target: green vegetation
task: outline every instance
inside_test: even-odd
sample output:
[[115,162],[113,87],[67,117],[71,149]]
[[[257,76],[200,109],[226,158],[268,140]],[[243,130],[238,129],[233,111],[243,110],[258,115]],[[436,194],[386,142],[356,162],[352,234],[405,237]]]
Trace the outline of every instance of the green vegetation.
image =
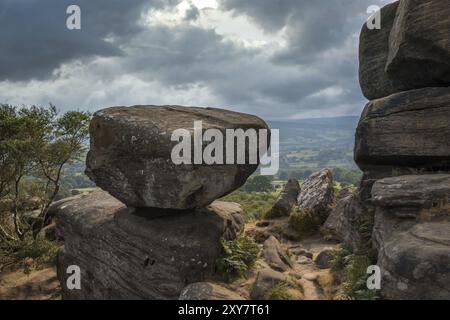
[[353,253],[349,250],[342,248],[337,251],[335,258],[332,262],[331,272],[335,280],[343,290],[348,299],[355,299],[372,300],[377,298],[376,290],[369,290],[367,287],[367,279],[369,275],[366,273],[368,267],[372,264],[369,256],[361,253]]
[[277,192],[246,192],[238,190],[221,199],[224,201],[234,202],[238,203],[242,206],[244,213],[244,217],[247,222],[263,218],[263,214],[271,208],[273,204],[277,197]]
[[296,207],[289,217],[289,227],[293,229],[299,240],[305,236],[313,233],[317,231],[321,224],[317,220],[315,216],[311,214],[306,210],[302,210]]
[[0,241],[0,272],[7,268],[15,269],[19,268],[24,270],[27,273],[36,270],[43,269],[53,264],[57,252],[62,243],[55,241],[50,241],[41,234],[38,235],[36,239],[33,239],[30,234],[27,234],[23,240],[6,240]]
[[59,115],[54,106],[44,107],[33,106],[29,107],[18,107],[7,105],[0,105],[0,248],[3,254],[10,256],[17,262],[34,260],[39,265],[46,261],[49,256],[54,253],[54,245],[40,236],[40,232],[49,222],[47,214],[51,203],[59,198],[61,192],[65,168],[79,159],[84,154],[85,144],[88,137],[88,127],[90,120],[90,113],[71,111]]
[[256,175],[258,176],[253,176],[248,179],[246,183],[241,189],[242,191],[249,192],[270,192],[274,190],[274,186],[272,184],[273,178],[268,176]]
[[246,235],[242,235],[234,240],[230,241],[223,240],[221,241],[223,249],[223,256],[217,260],[216,264],[218,272],[224,276],[229,281],[235,280],[244,276],[246,272],[254,268],[261,250],[258,244],[250,237]]
[[303,297],[301,293],[290,285],[287,281],[282,281],[277,283],[268,290],[265,296],[266,300],[301,300]]

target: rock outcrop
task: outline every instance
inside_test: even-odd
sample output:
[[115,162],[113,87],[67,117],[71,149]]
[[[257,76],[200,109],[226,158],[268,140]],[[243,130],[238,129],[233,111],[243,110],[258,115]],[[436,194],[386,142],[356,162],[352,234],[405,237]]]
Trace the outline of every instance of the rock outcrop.
[[[267,129],[267,125],[257,117],[218,109],[171,106],[165,107],[136,106],[128,108],[118,107],[101,110],[95,114],[90,126],[91,146],[87,159],[87,174],[104,190],[76,197],[54,205],[52,212],[56,217],[58,234],[64,241],[64,247],[59,251],[57,264],[58,276],[61,283],[63,299],[178,299],[183,290],[182,298],[202,299],[239,298],[224,289],[210,283],[211,279],[217,279],[216,262],[223,254],[222,240],[234,240],[243,230],[242,210],[239,204],[215,201],[220,197],[241,186],[259,165],[258,140],[246,143],[242,154],[246,164],[176,164],[171,157],[172,149],[179,141],[171,141],[172,132],[180,128],[188,137],[188,148],[209,147],[207,142],[191,143],[190,137],[206,134],[198,129],[194,121],[202,121],[202,130],[215,129],[212,143],[219,142],[213,139],[234,129],[249,133],[248,129]],[[81,290],[71,290],[66,286],[71,274],[67,272],[69,266],[78,266],[81,272]],[[215,150],[223,149],[225,157],[227,149],[225,140],[223,146],[216,146]],[[239,150],[233,149],[234,156],[239,157]],[[248,164],[255,155],[257,162]]]
[[[243,227],[240,215],[240,205],[214,201],[208,208],[159,214],[163,209],[151,208],[131,209],[104,191],[100,191],[67,203],[61,208],[57,215],[58,231],[65,238],[65,244],[58,257],[58,276],[62,285],[62,299],[177,299],[181,291],[187,284],[204,281],[214,274],[215,261],[221,254],[220,238],[234,239]],[[81,290],[68,290],[65,285],[68,275],[66,271],[69,265],[78,265],[81,270]]]
[[405,176],[383,179],[376,182],[372,190],[372,199],[376,208],[374,234],[374,241],[379,253],[378,258],[378,264],[382,272],[381,290],[383,297],[390,299],[450,299],[450,205],[449,201],[450,191],[450,175],[433,175]]
[[375,99],[383,97],[393,93],[401,91],[407,88],[400,86],[396,86],[384,70],[388,59],[389,37],[395,18],[398,6],[398,1],[386,6],[381,9],[381,16],[382,28],[372,30],[368,29],[367,24],[364,24],[361,31],[359,50],[359,79],[364,96],[369,99]]
[[449,86],[450,82],[450,7],[448,1],[434,0],[400,0],[395,21],[389,37],[389,52],[386,64],[386,72],[396,82],[409,89],[439,86]]
[[438,0],[402,0],[389,4],[381,9],[381,29],[369,30],[366,24],[362,27],[360,38],[359,58],[360,62],[359,78],[363,94],[370,100],[381,98],[404,91],[427,87],[448,87],[450,83],[450,21],[449,17],[450,11],[448,3]]
[[329,169],[325,169],[311,175],[302,185],[297,201],[299,206],[300,211],[302,211],[314,217],[319,225],[325,222],[331,210],[331,206],[334,200],[333,181],[333,177],[331,172]]
[[357,128],[355,148],[355,161],[364,173],[358,192],[351,198],[341,200],[324,228],[334,227],[340,235],[357,221],[363,222],[357,236],[350,239],[352,248],[358,248],[356,241],[366,241],[368,231],[372,233],[373,245],[378,253],[378,265],[382,271],[381,296],[387,299],[450,299],[450,237],[450,207],[448,203],[450,194],[450,98],[450,7],[446,1],[434,0],[401,0],[382,9],[382,30],[362,29],[360,51],[360,75],[362,91],[371,100],[366,107]]
[[[202,207],[242,186],[246,180],[257,168],[258,163],[237,164],[236,157],[238,152],[234,153],[235,164],[207,164],[202,160],[197,164],[194,152],[195,148],[206,146],[208,142],[202,142],[201,131],[197,131],[200,135],[194,137],[194,121],[202,121],[202,130],[213,129],[222,134],[223,140],[223,162],[226,163],[226,129],[257,130],[268,129],[267,124],[257,116],[210,108],[191,108],[176,106],[157,107],[153,106],[136,106],[134,107],[114,107],[95,112],[90,126],[91,144],[87,159],[86,174],[100,187],[127,205],[133,207],[151,207],[177,209],[189,209]],[[190,148],[185,155],[181,150],[179,154],[191,160],[186,164],[175,164],[172,160],[172,153],[179,140],[172,141],[172,135],[176,129],[182,129],[185,133],[190,134],[187,144]],[[258,142],[251,149],[246,143],[245,156],[248,161],[251,156],[258,157]],[[201,149],[199,155],[203,156]]]
[[361,169],[375,178],[381,178],[400,174],[413,173],[418,170],[445,170],[449,168],[450,158],[450,113],[450,88],[425,88],[400,93],[369,102],[362,114],[356,133],[355,160]]
[[293,207],[297,204],[297,198],[300,192],[300,185],[296,179],[290,179],[284,187],[270,211],[266,215],[266,219],[268,219],[285,216],[289,216]]

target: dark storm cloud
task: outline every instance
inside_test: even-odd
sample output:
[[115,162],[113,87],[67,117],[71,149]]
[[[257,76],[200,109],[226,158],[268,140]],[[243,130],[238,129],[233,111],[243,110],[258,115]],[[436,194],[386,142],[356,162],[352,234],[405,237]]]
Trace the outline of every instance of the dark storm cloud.
[[[0,80],[27,80],[32,78],[41,79],[51,76],[54,70],[63,63],[75,59],[81,59],[96,56],[113,56],[122,54],[119,46],[123,38],[138,31],[142,28],[137,24],[144,9],[152,7],[158,8],[164,5],[172,4],[177,1],[163,0],[64,0],[1,0],[0,5]],[[79,5],[81,8],[82,30],[67,30],[66,25],[66,8],[72,4]],[[104,41],[108,36],[116,42]]]
[[[247,47],[219,33],[214,29],[191,24],[203,15],[200,10],[192,6],[186,11],[181,23],[167,25],[154,23],[150,26],[143,26],[139,23],[141,16],[149,9],[172,8],[179,0],[15,0],[7,1],[3,0],[0,4],[0,81],[7,79],[13,81],[50,78],[57,82],[59,75],[54,73],[62,64],[75,60],[81,60],[87,67],[87,72],[79,78],[102,84],[99,96],[109,100],[128,93],[112,90],[109,85],[124,75],[135,77],[144,83],[153,84],[162,93],[188,91],[192,88],[202,88],[218,102],[213,106],[224,107],[234,106],[236,110],[258,114],[266,118],[288,118],[312,111],[326,114],[328,109],[341,114],[358,113],[365,103],[360,92],[357,75],[357,35],[366,16],[366,9],[375,0],[221,0],[219,9],[230,11],[237,16],[242,15],[247,17],[268,34],[275,34],[281,31],[286,45],[270,54],[265,46]],[[82,31],[70,31],[66,29],[66,9],[69,4],[78,4],[82,10]],[[96,61],[95,56],[114,57],[108,64]],[[78,96],[86,95],[85,89],[80,89]],[[99,101],[104,105],[109,105],[109,101]],[[203,97],[198,96],[199,105]]]

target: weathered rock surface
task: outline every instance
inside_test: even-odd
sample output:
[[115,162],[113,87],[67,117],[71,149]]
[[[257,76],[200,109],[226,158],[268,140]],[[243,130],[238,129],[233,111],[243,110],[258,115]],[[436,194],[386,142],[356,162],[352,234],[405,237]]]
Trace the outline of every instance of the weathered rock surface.
[[252,300],[267,300],[267,292],[274,286],[281,282],[287,282],[287,276],[282,273],[273,270],[269,268],[259,271],[255,282],[250,292],[250,296]]
[[450,86],[450,6],[448,1],[436,0],[401,0],[399,4],[396,18],[389,39],[389,53],[386,65],[386,71],[392,79],[402,87],[417,88],[444,86]]
[[389,50],[389,37],[395,18],[398,2],[395,2],[386,6],[381,9],[381,29],[377,29],[369,30],[366,23],[362,27],[360,36],[359,55],[359,75],[360,85],[365,96],[370,100],[381,98],[396,92],[403,91],[407,87],[397,86],[396,87],[385,71],[385,67],[387,62]]
[[378,264],[382,271],[382,277],[381,292],[383,297],[389,299],[450,299],[450,206],[448,202],[449,175],[425,175],[421,176],[406,176],[383,179],[375,183],[372,192],[373,201],[376,208],[373,236],[375,246],[378,250]]
[[341,241],[346,247],[356,250],[365,237],[361,232],[361,226],[367,221],[373,219],[369,216],[373,214],[367,203],[363,200],[360,192],[352,193],[338,201],[337,205],[332,211],[321,229],[321,232],[327,240]]
[[182,290],[179,300],[245,300],[236,293],[228,289],[217,284],[207,282],[192,283]]
[[450,128],[448,124],[450,120],[450,88],[426,88],[394,94],[385,98],[372,101],[367,105],[362,115],[356,132],[355,155],[355,161],[367,176],[372,176],[378,179],[395,175],[410,174],[418,170],[448,170],[450,166]]
[[[215,261],[221,254],[220,238],[231,240],[243,229],[240,206],[232,203],[216,202],[204,209],[168,213],[163,209],[150,208],[136,209],[128,208],[122,203],[105,192],[100,191],[67,203],[61,207],[57,214],[58,231],[66,241],[58,256],[58,277],[62,285],[62,299],[178,299],[183,288],[188,284],[207,280],[214,272]],[[68,290],[65,285],[68,276],[66,272],[68,265],[78,265],[81,270],[81,290]],[[157,211],[165,211],[161,216]],[[154,211],[149,215],[148,210]]]
[[[241,164],[231,165],[183,164],[175,165],[171,159],[172,149],[180,142],[171,140],[172,133],[178,129],[186,129],[191,135],[191,150],[194,151],[194,121],[202,121],[202,129],[216,129],[222,132],[226,146],[226,129],[268,129],[267,124],[260,118],[250,115],[212,108],[190,108],[178,106],[136,106],[134,107],[115,107],[102,110],[95,113],[90,126],[91,144],[87,159],[86,173],[100,187],[130,207],[151,207],[177,209],[189,209],[202,207],[242,186],[246,180],[257,168],[258,164]],[[251,153],[247,142],[246,147],[246,157]],[[224,149],[224,160],[227,154]],[[193,155],[191,159],[194,164]]]
[[289,216],[292,209],[297,203],[297,198],[299,194],[300,190],[300,185],[296,179],[289,179],[288,183],[286,184],[273,206],[267,214],[266,217],[267,219],[285,216]]
[[333,189],[333,179],[331,171],[329,169],[325,169],[311,175],[302,185],[297,201],[299,205],[300,210],[314,216],[317,220],[318,224],[322,224],[327,218],[331,210],[331,206],[334,200]]
[[263,248],[263,253],[264,259],[271,268],[277,271],[283,272],[288,270],[288,269],[292,268],[292,264],[288,255],[286,251],[282,248],[280,243],[274,236],[270,236],[264,243]]
[[378,180],[374,185],[372,191],[372,200],[373,204],[391,211],[393,215],[400,217],[420,218],[419,215],[424,212],[423,209],[430,209],[444,204],[450,201],[450,174],[428,174],[426,175],[412,175],[395,177]]

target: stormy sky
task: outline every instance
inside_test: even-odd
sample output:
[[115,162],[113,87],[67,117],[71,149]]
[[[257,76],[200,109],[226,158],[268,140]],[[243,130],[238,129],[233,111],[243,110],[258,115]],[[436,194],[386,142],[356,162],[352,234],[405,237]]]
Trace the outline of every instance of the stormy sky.
[[[96,110],[107,106],[145,104],[174,104],[219,107],[256,114],[268,120],[309,118],[359,114],[365,103],[358,84],[357,70],[359,30],[368,17],[367,8],[371,5],[384,5],[391,0],[59,0],[0,0],[0,103],[45,105],[51,102],[61,109]],[[67,7],[74,4],[81,8],[81,30],[68,30],[66,26]]]

